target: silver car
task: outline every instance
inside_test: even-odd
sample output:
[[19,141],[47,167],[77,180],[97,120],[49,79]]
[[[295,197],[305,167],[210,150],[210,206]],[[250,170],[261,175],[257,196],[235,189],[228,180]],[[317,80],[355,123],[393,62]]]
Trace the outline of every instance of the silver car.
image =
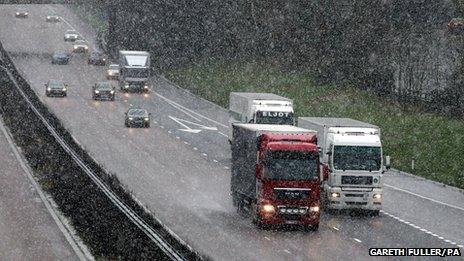
[[54,14],[50,14],[46,16],[46,22],[59,22],[61,18],[60,17],[60,16]]
[[75,41],[79,39],[79,35],[77,31],[73,30],[67,30],[64,35],[64,41]]
[[77,40],[73,45],[73,52],[87,52],[89,48],[88,43],[86,41],[82,40]]
[[22,10],[18,10],[20,11],[15,12],[15,17],[18,18],[27,18],[29,14],[28,11]]
[[117,64],[110,64],[108,67],[106,74],[108,80],[109,79],[118,79],[119,77],[119,65]]

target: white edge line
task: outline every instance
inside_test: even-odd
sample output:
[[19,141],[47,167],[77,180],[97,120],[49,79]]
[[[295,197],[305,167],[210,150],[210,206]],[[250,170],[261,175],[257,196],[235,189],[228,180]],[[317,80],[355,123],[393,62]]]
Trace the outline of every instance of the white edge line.
[[353,238],[356,242],[361,243],[362,241],[356,238]]
[[440,204],[453,208],[463,211],[464,211],[464,208],[460,207],[450,204],[443,202],[427,197],[417,194],[413,192],[396,187],[391,185],[385,184],[384,185],[384,186],[400,191],[416,196],[420,198],[424,199]]
[[22,169],[24,170],[23,174],[27,177],[32,184],[39,195],[47,210],[50,214],[60,230],[63,234],[70,245],[80,260],[84,261],[87,260],[94,260],[93,256],[88,251],[84,251],[78,244],[74,239],[70,232],[70,231],[62,221],[51,205],[48,198],[46,197],[44,193],[35,180],[31,172],[31,171],[25,163],[18,151],[9,133],[6,129],[7,128],[3,125],[3,121],[0,117],[0,128],[9,144],[14,154]]

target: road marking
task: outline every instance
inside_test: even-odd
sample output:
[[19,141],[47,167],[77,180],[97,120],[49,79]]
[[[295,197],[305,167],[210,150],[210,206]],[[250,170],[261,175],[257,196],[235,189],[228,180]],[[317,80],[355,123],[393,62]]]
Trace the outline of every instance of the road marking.
[[83,261],[86,260],[94,260],[93,256],[90,253],[86,248],[86,247],[77,242],[71,234],[74,234],[71,228],[62,221],[51,205],[52,201],[46,197],[42,190],[34,178],[31,169],[26,165],[10,135],[6,129],[3,124],[3,120],[0,118],[0,128],[4,135],[15,157],[23,170],[23,175],[27,177],[30,182],[35,189],[44,205],[59,229],[67,240],[79,259]]
[[195,151],[199,149],[196,147],[193,148]]
[[185,107],[165,97],[158,93],[155,93],[155,95],[156,95],[172,105],[176,105],[173,107],[177,106],[183,110],[187,110],[186,111],[196,115],[199,117],[203,118],[217,124],[218,125],[228,129],[229,128],[228,126],[216,121],[205,116],[192,110]]
[[339,231],[339,228],[335,227],[332,227],[333,229]]
[[[201,129],[206,130],[216,131],[218,129],[215,127],[206,126],[196,123],[186,120],[171,116],[168,116],[170,119],[176,122],[181,125],[185,129],[179,129],[179,130],[192,133],[198,133],[202,131]],[[186,124],[188,124],[192,125],[202,128],[200,129],[193,129]]]
[[229,169],[229,167],[225,166],[224,169]]
[[203,156],[207,156],[207,154],[206,153],[202,153]]
[[228,135],[225,134],[219,131],[218,132],[219,134],[223,136],[228,138]]
[[188,142],[184,141],[183,143],[187,145],[190,144]]
[[290,254],[292,253],[288,250],[286,249],[283,251],[289,254]]
[[264,238],[269,241],[271,240],[269,237],[265,236]]
[[356,238],[353,238],[356,242],[361,243],[362,241]]
[[462,245],[457,245],[458,247],[463,248],[464,248],[464,246]]
[[169,129],[168,132],[170,135],[172,133]]
[[213,162],[217,163],[219,162],[215,159],[213,159]]
[[162,125],[159,126],[163,129],[164,129],[164,126]]
[[455,242],[451,240],[447,239],[432,232],[426,229],[416,225],[410,222],[405,221],[383,210],[380,210],[380,212],[389,216],[396,220],[397,220],[405,224],[410,226],[423,232],[444,241],[444,242],[452,244],[457,246],[463,248],[462,245],[459,245]]
[[384,185],[384,186],[400,191],[416,196],[420,198],[424,199],[440,204],[453,208],[463,211],[464,211],[464,208],[460,207],[450,204],[440,201],[427,197],[423,196],[413,192],[396,187],[391,185],[385,184]]
[[178,136],[176,136],[176,139],[180,139],[180,137]]

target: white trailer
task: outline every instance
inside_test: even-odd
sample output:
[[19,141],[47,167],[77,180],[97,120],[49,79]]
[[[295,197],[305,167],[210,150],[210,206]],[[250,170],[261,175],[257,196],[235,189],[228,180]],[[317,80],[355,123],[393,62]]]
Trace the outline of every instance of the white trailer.
[[384,171],[381,140],[380,139],[380,127],[371,124],[347,118],[303,117],[298,117],[298,127],[310,129],[317,131],[318,144],[321,150],[320,156],[321,166],[321,176],[323,191],[322,195],[327,206],[331,209],[364,209],[369,210],[374,214],[378,214],[381,208],[382,204],[383,191],[382,186],[382,176]]
[[131,89],[135,89],[141,91],[149,91],[148,81],[150,76],[150,53],[145,51],[135,51],[119,50],[119,85],[121,90],[126,91]]
[[[229,111],[230,117],[229,119],[230,131],[232,131],[232,124],[237,123],[270,124],[287,125],[294,125],[293,110],[293,104],[292,100],[281,96],[269,93],[230,92]],[[229,140],[232,141],[232,133],[230,133]]]

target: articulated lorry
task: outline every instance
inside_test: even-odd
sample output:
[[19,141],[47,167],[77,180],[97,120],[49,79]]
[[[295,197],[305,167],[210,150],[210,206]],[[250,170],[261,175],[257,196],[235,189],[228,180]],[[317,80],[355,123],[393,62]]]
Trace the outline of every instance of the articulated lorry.
[[347,118],[300,117],[298,117],[298,127],[311,129],[317,131],[318,144],[321,149],[320,159],[321,163],[322,196],[324,203],[330,209],[364,209],[369,211],[373,214],[377,216],[382,206],[382,175],[384,171],[381,140],[380,139],[380,128],[371,124]]
[[274,225],[297,224],[317,229],[319,225],[320,211],[320,196],[319,159],[316,134],[312,131],[289,125],[247,124],[233,124],[233,130],[231,184],[232,201],[239,211],[246,210],[250,211],[254,223],[259,226],[268,225]]
[[134,90],[147,92],[149,89],[148,81],[150,76],[150,54],[145,51],[135,51],[119,50],[119,85],[121,90],[124,91]]
[[269,93],[258,93],[236,92],[231,92],[229,102],[229,115],[230,113],[229,123],[231,132],[229,136],[229,141],[232,141],[233,137],[232,132],[232,125],[236,123],[272,124],[289,125],[294,125],[293,110],[293,104],[292,100],[281,96]]

